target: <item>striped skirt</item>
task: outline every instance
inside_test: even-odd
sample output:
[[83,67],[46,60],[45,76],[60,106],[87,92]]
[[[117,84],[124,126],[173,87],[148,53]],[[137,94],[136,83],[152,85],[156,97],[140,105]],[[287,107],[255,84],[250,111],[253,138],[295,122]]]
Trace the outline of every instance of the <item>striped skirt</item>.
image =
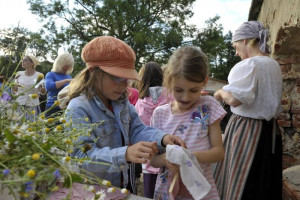
[[221,200],[232,200],[247,199],[251,200],[268,199],[282,199],[282,146],[281,135],[276,120],[267,121],[243,117],[233,114],[229,121],[225,131],[224,145],[225,151],[225,157],[223,161],[217,164],[214,176],[219,194]]

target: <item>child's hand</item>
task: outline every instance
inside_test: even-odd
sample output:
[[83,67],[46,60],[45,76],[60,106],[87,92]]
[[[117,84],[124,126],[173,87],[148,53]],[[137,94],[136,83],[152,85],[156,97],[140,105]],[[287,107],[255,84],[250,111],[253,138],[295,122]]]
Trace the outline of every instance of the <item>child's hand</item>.
[[155,142],[139,142],[133,145],[129,146],[128,145],[127,151],[125,157],[126,157],[126,161],[129,161],[135,163],[139,163],[146,164],[148,159],[149,161],[153,156],[159,152],[157,147],[157,143]]
[[184,148],[187,148],[185,142],[183,140],[182,141],[180,137],[173,135],[168,135],[170,134],[166,135],[163,137],[163,141],[162,141],[165,146],[167,146],[169,144],[173,145],[174,144],[178,145]]

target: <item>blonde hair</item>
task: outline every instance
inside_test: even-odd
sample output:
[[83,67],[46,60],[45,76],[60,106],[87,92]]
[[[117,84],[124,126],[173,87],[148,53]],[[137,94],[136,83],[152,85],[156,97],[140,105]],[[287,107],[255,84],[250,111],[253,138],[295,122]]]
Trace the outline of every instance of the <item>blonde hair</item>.
[[[90,99],[96,95],[96,90],[95,83],[100,80],[98,80],[99,74],[102,73],[106,73],[98,67],[95,67],[90,69],[86,68],[85,68],[76,75],[74,79],[70,82],[68,95],[70,98],[70,100],[81,95],[81,94],[85,94],[89,100]],[[123,99],[127,97],[127,92],[125,89],[125,91],[121,97]]]
[[183,77],[189,81],[196,82],[200,83],[204,81],[208,75],[209,68],[209,63],[207,58],[205,54],[198,47],[194,46],[184,46],[174,51],[168,62],[165,67],[164,77],[163,80],[163,84],[168,90],[170,93],[173,86],[175,79],[179,77]]
[[62,54],[57,57],[54,62],[53,67],[51,71],[54,72],[61,73],[62,68],[67,65],[67,66],[71,66],[71,68],[64,74],[69,74],[73,71],[74,65],[74,59],[72,55],[67,53],[63,54]]
[[246,39],[248,43],[251,47],[253,47],[258,44],[259,44],[259,39],[257,38],[253,38],[251,39]]

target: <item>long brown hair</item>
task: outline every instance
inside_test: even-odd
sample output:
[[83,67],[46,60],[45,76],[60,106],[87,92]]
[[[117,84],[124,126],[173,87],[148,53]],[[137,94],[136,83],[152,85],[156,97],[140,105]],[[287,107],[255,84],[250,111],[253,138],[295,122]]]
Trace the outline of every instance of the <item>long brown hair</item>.
[[97,67],[90,70],[88,68],[84,68],[78,75],[76,75],[74,79],[70,82],[68,96],[69,94],[70,99],[74,98],[81,95],[81,94],[85,94],[89,100],[91,98],[95,95],[95,88],[94,84],[97,80],[98,74],[102,71]]
[[149,97],[150,95],[149,91],[149,87],[160,86],[162,86],[163,78],[163,72],[161,67],[158,63],[154,62],[147,62],[140,70],[140,75],[142,79],[138,84],[139,96],[139,98],[143,99],[145,97]]

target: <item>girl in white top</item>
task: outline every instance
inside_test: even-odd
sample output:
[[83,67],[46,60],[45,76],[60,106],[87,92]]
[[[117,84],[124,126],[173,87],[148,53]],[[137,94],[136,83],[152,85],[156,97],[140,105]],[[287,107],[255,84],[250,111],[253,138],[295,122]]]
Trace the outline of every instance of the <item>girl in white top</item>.
[[22,67],[26,70],[24,71],[18,71],[16,74],[15,82],[16,86],[14,88],[13,86],[13,91],[17,97],[16,102],[23,107],[19,110],[25,113],[27,119],[32,119],[33,115],[31,114],[38,115],[40,112],[39,103],[39,96],[40,94],[44,94],[46,93],[46,89],[44,88],[43,84],[41,84],[36,88],[37,83],[43,79],[44,79],[44,75],[41,73],[36,71],[35,69],[38,64],[39,66],[39,62],[36,57],[29,55],[23,57],[22,63]]
[[225,158],[223,162],[217,165],[214,176],[221,199],[225,200],[240,199],[282,199],[282,147],[280,130],[278,128],[277,121],[274,119],[281,111],[282,74],[279,64],[273,59],[267,56],[266,41],[268,32],[259,21],[250,21],[242,24],[234,33],[232,42],[236,51],[236,55],[241,57],[242,61],[236,64],[232,69],[228,77],[229,84],[217,91],[214,95],[217,100],[222,100],[231,106],[231,110],[233,114],[226,128],[224,135]]

